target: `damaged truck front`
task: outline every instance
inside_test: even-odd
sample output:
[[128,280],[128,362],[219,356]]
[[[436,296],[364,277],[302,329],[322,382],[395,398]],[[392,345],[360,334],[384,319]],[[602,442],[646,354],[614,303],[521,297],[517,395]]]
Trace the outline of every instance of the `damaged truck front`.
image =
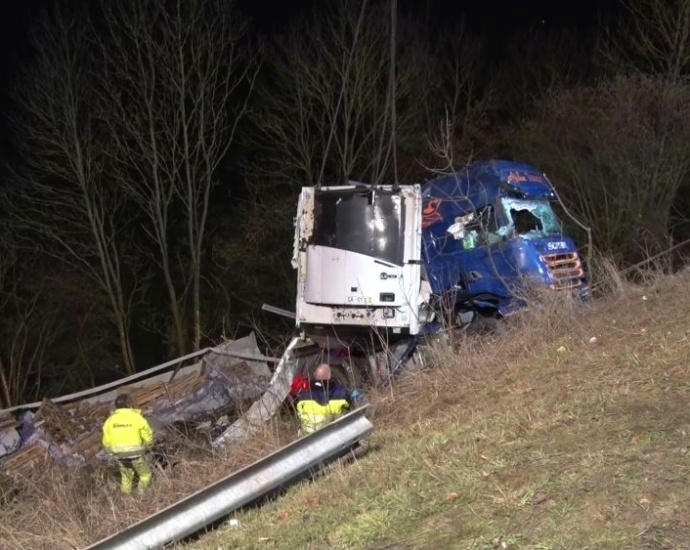
[[429,181],[423,190],[422,236],[425,277],[431,288],[435,309],[443,313],[451,323],[460,326],[506,316],[525,306],[525,297],[531,289],[542,288],[573,293],[578,297],[586,297],[589,292],[584,263],[572,238],[565,234],[563,226],[552,205],[556,198],[552,185],[543,173],[529,165],[505,161],[476,162],[461,172]]
[[419,185],[369,185],[358,183],[329,187],[304,187],[301,192],[295,226],[293,265],[297,271],[296,325],[305,336],[332,350],[339,347],[370,355],[397,346],[403,355],[394,353],[394,364],[408,356],[419,338],[443,328],[465,327],[503,317],[525,306],[524,291],[533,286],[584,296],[588,291],[584,264],[573,240],[565,234],[562,223],[551,206],[557,195],[544,173],[529,165],[506,161],[487,161],[474,163],[462,170]]

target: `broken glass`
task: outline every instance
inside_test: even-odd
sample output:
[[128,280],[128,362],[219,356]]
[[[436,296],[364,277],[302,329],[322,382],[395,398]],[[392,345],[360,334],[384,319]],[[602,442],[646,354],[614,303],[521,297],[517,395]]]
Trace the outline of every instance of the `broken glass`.
[[506,198],[500,200],[507,226],[500,228],[503,234],[507,229],[514,230],[517,235],[528,239],[562,235],[562,229],[561,222],[549,202],[540,200],[531,200]]

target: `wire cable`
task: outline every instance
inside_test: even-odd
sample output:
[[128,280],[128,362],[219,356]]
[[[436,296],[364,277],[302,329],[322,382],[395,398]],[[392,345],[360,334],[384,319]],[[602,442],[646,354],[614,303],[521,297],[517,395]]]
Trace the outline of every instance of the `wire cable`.
[[394,189],[397,190],[399,182],[398,179],[397,153],[396,118],[396,46],[397,22],[397,0],[391,0],[391,21],[390,44],[390,71],[389,76],[391,118],[391,142],[394,177]]
[[[356,47],[362,23],[366,9],[367,0],[363,0],[353,39],[353,41],[345,71],[333,118],[335,121],[338,115],[344,94],[346,85],[348,81],[350,70]],[[315,186],[317,189],[321,186],[325,170],[326,162],[332,140],[335,130],[335,124],[333,124],[330,131],[323,157],[318,180]]]

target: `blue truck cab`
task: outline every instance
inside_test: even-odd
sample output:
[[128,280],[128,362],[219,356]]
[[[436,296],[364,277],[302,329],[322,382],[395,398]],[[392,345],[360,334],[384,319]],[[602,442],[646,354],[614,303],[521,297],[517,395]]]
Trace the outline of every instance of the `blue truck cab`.
[[423,274],[445,314],[453,313],[455,322],[461,325],[470,323],[477,315],[495,317],[506,316],[524,306],[524,294],[528,287],[539,286],[584,297],[588,292],[585,265],[573,240],[564,233],[563,225],[552,206],[556,197],[553,187],[544,173],[531,165],[503,160],[474,162],[461,171],[429,181],[422,187],[422,256]]

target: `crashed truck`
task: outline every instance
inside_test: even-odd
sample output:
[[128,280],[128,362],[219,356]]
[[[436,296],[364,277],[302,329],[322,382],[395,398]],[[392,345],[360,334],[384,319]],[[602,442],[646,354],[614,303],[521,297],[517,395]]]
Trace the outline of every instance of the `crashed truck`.
[[[261,356],[253,337],[198,352],[200,363],[151,376],[191,358],[186,356],[134,376],[148,379],[132,383],[132,377],[76,395],[0,412],[0,434],[6,444],[0,466],[21,473],[46,454],[63,461],[70,457],[80,462],[100,454],[99,429],[118,390],[137,391],[145,409],[162,427],[178,421],[196,421],[205,415],[222,411],[239,401],[255,398],[247,410],[212,438],[215,449],[247,439],[282,408],[286,399],[306,384],[313,369],[323,360],[332,364],[334,374],[352,387],[367,383],[386,383],[403,369],[423,361],[426,340],[448,332],[487,326],[526,307],[522,292],[530,284],[584,298],[589,294],[585,265],[573,240],[567,236],[553,206],[556,194],[546,175],[530,165],[506,161],[483,161],[420,185],[370,185],[351,181],[347,185],[303,187],[298,201],[292,262],[297,272],[296,311],[270,310],[294,316],[297,332],[279,359]],[[271,373],[265,362],[277,362]],[[227,364],[218,361],[222,358],[233,359]]]
[[526,307],[524,290],[536,286],[585,298],[589,295],[585,264],[572,238],[564,234],[563,224],[553,208],[557,196],[545,173],[530,165],[502,160],[474,162],[463,170],[431,180],[423,185],[370,185],[351,181],[347,185],[303,187],[300,195],[295,225],[293,264],[297,272],[296,325],[299,332],[295,339],[314,343],[326,352],[342,377],[353,384],[365,371],[374,382],[385,381],[411,364],[424,361],[419,348],[429,337],[447,331],[492,327],[497,321]]
[[267,391],[213,443],[217,448],[248,438],[280,408],[285,399],[307,386],[314,367],[321,361],[330,362],[334,375],[351,387],[369,384],[386,384],[402,370],[424,362],[424,343],[453,331],[487,326],[526,307],[524,289],[534,285],[556,292],[568,292],[583,300],[589,295],[585,264],[573,240],[564,233],[563,225],[552,206],[558,196],[545,174],[531,165],[497,160],[474,163],[458,172],[440,177],[421,185],[371,185],[355,182],[334,186],[302,187],[296,213],[292,263],[297,272],[296,311],[292,312],[265,305],[266,310],[295,318],[296,332],[279,361]]

